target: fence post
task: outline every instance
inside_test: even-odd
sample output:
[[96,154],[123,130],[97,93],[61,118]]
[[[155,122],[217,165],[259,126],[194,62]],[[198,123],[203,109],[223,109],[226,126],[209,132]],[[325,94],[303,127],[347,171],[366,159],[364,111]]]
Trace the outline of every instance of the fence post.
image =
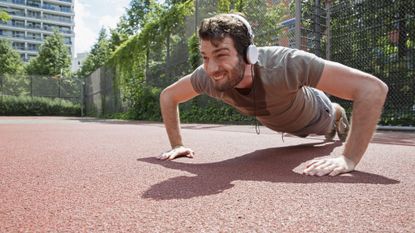
[[314,19],[315,23],[314,42],[315,49],[314,51],[315,55],[320,56],[321,56],[321,47],[320,43],[321,37],[321,31],[320,18],[321,14],[320,7],[321,7],[320,0],[315,0],[315,15]]
[[296,1],[295,4],[295,39],[296,47],[297,49],[301,49],[301,0],[294,0]]
[[327,13],[326,24],[327,35],[326,54],[326,60],[330,60],[331,58],[331,42],[332,38],[331,31],[331,6],[332,8],[331,0],[326,0],[326,9]]
[[195,29],[195,34],[197,34],[198,17],[198,0],[195,0],[195,26],[194,31]]
[[0,88],[1,96],[3,96],[3,76],[0,76]]
[[30,75],[30,95],[33,99],[33,75]]
[[84,98],[85,98],[84,94],[85,82],[81,80],[79,80],[80,90],[80,101],[81,113],[81,117],[85,116],[84,115]]

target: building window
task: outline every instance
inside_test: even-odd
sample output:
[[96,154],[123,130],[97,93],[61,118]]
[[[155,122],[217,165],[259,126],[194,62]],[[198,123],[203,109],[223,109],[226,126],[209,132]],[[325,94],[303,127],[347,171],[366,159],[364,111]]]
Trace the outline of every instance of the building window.
[[25,43],[21,42],[13,42],[13,48],[14,48],[18,50],[25,50]]
[[41,2],[39,1],[32,0],[28,0],[27,3],[28,6],[37,7],[41,8],[39,7],[41,7]]
[[18,38],[24,38],[25,36],[24,32],[17,31],[13,31],[12,34],[13,37]]
[[41,28],[41,24],[39,23],[32,22],[28,21],[27,24],[27,26],[28,28],[39,29]]
[[72,11],[71,12],[71,7],[63,6],[61,6],[61,10],[62,12],[66,12],[71,13]]
[[28,17],[37,18],[41,18],[41,17],[40,14],[41,16],[40,12],[30,11],[28,11]]
[[16,4],[20,4],[25,5],[25,0],[13,0],[13,3]]
[[28,33],[27,36],[28,39],[37,40],[41,40],[41,34],[37,33]]
[[12,25],[18,27],[25,27],[25,22],[24,21],[16,20],[12,20]]
[[30,44],[29,42],[28,46],[28,50],[35,51],[37,51],[38,47],[36,44]]

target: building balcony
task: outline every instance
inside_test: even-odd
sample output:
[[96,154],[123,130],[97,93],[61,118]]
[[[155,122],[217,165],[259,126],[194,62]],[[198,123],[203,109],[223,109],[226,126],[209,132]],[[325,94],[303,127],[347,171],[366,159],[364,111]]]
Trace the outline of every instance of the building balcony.
[[5,3],[10,3],[18,5],[26,5],[25,2],[25,0],[0,0],[0,3],[4,2]]
[[63,26],[74,26],[74,22],[71,20],[58,19],[50,17],[45,17],[44,15],[43,20],[43,22],[46,23],[57,24]]
[[74,5],[73,4],[74,0],[43,0],[43,2],[45,2],[57,4],[62,4],[68,6]]
[[17,24],[10,22],[10,21],[6,23],[1,21],[0,22],[0,28],[16,29],[20,29],[19,28],[23,30],[24,29],[27,27],[23,24]]
[[48,13],[61,14],[67,16],[74,16],[74,12],[70,10],[64,10],[62,9],[56,10],[56,8],[52,7],[42,7],[41,10],[42,8],[44,12]]
[[63,7],[70,7],[71,5],[72,4],[67,4],[60,1],[52,1],[50,2],[55,2],[59,4],[61,4],[62,3],[67,5],[63,6],[62,7],[44,3],[43,5],[40,3],[35,2],[31,2],[25,3],[25,1],[23,0],[0,0],[0,4],[2,3],[6,3],[13,4],[22,8],[25,8],[25,6],[30,7],[28,8],[41,9],[46,10],[52,12],[57,12],[69,15],[74,15],[72,8],[68,9]]
[[[45,26],[44,25],[43,30],[50,33],[51,34],[53,33],[56,28],[55,27]],[[73,31],[72,30],[64,29],[58,29],[58,33],[59,32],[69,35],[72,35],[73,33]]]
[[[32,26],[26,25],[28,26],[23,25],[13,24],[9,22],[10,23],[6,23],[0,22],[0,28],[10,29],[11,30],[15,30],[21,28],[22,30],[26,29],[37,32],[41,31],[45,31],[49,33],[53,33],[55,27],[47,26],[43,26],[43,28],[39,25],[30,25]],[[73,31],[68,29],[64,29],[62,28],[57,30],[60,32],[69,35],[73,36]]]
[[22,42],[42,43],[43,40],[39,37],[32,37],[18,36],[14,36],[10,33],[5,33],[7,34],[0,34],[0,38],[5,38],[11,41]]
[[38,22],[57,23],[67,26],[72,26],[74,25],[74,21],[70,19],[58,18],[60,17],[46,16],[44,15],[43,17],[25,14],[8,14],[11,15],[13,19],[28,20],[34,20]]

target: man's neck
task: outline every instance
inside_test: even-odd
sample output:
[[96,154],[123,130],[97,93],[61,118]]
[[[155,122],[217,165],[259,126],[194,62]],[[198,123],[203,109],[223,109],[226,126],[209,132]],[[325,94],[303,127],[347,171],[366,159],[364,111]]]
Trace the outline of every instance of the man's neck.
[[254,65],[248,64],[246,65],[245,66],[245,70],[243,79],[238,84],[235,88],[240,89],[249,89],[251,88],[253,83],[253,79],[251,69],[251,67]]

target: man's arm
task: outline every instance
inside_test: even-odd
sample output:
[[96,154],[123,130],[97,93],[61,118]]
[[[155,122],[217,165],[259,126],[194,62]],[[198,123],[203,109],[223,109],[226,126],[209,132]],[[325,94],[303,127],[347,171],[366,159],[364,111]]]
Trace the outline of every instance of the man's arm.
[[[343,158],[348,169],[336,167],[332,164],[330,165],[322,161],[315,162],[305,170],[305,174],[316,175],[323,175],[327,174],[334,175],[349,171],[354,169],[363,156],[372,137],[381,114],[388,90],[387,85],[376,77],[358,70],[330,61],[326,61],[324,69],[320,80],[316,88],[340,98],[353,101],[351,128],[345,146],[343,153]],[[331,171],[327,167],[333,168]]]
[[163,90],[160,96],[160,104],[162,116],[172,149],[172,150],[162,154],[159,157],[159,159],[173,159],[179,156],[184,156],[193,157],[193,152],[189,148],[185,148],[183,144],[180,129],[180,122],[178,105],[191,99],[195,97],[199,94],[194,90],[190,80],[190,75],[187,75],[173,84]]

